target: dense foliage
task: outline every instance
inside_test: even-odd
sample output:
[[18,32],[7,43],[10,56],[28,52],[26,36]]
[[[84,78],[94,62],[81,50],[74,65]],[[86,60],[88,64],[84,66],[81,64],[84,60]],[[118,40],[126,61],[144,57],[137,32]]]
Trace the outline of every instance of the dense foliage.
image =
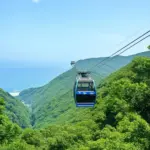
[[16,124],[10,122],[8,118],[5,114],[4,112],[5,104],[4,100],[1,96],[0,99],[0,144],[6,143],[6,144],[13,141],[20,133],[20,127]]
[[[51,125],[45,128],[39,129],[38,130],[27,128],[22,131],[17,125],[13,124],[8,120],[4,114],[4,102],[1,98],[0,103],[0,117],[1,115],[0,128],[1,150],[59,150],[99,150],[103,149],[108,150],[150,150],[150,124],[149,126],[150,120],[150,59],[145,57],[137,57],[129,64],[115,73],[113,73],[100,84],[98,90],[98,94],[97,103],[95,108],[87,109],[83,109],[78,108],[79,112],[77,116],[72,117],[74,121],[71,123],[67,123],[63,125]],[[80,118],[80,113],[83,121],[77,122],[78,118]]]
[[[32,119],[32,124],[34,128],[40,128],[48,125],[49,124],[63,124],[67,122],[65,121],[72,123],[83,120],[81,119],[84,118],[91,118],[91,116],[85,114],[88,114],[89,109],[76,109],[74,103],[72,89],[75,78],[76,72],[75,68],[72,69],[60,75],[43,87],[35,88],[28,89],[21,92],[19,98],[25,102],[26,104],[30,104],[31,106],[32,114],[31,121]],[[83,60],[78,61],[76,65],[77,70],[86,70],[87,68],[91,68],[91,71],[95,72],[92,75],[96,81],[97,85],[102,79],[121,67],[129,63],[136,55],[145,56],[150,56],[150,52],[148,51],[149,52],[140,53],[135,55],[129,56],[123,57],[125,56],[117,56],[110,60],[111,61],[105,61],[106,65],[102,65],[93,67],[91,67],[106,58],[94,58]]]
[[20,100],[17,99],[10,95],[9,93],[5,92],[1,89],[0,90],[0,98],[1,96],[4,100],[6,105],[5,115],[6,114],[12,122],[16,123],[23,128],[28,127],[30,127],[30,120],[29,111],[27,107],[25,106],[24,105],[21,101],[20,103]]

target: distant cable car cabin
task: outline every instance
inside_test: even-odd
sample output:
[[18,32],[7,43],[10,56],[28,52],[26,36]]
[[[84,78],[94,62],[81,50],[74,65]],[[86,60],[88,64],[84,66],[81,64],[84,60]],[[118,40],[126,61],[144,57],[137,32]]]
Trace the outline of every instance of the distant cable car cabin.
[[71,61],[71,66],[75,65],[76,62],[75,61]]
[[90,72],[78,72],[74,85],[74,96],[75,102],[77,107],[93,107],[95,105],[96,101],[96,88],[94,80],[90,77]]

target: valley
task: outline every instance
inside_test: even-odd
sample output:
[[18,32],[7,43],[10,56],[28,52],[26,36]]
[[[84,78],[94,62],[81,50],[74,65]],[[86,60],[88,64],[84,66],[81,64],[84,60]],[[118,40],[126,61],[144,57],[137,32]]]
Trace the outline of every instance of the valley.
[[[1,137],[1,141],[0,149],[5,150],[15,149],[19,150],[22,149],[26,150],[29,149],[33,150],[37,149],[42,150],[43,148],[52,150],[57,149],[67,150],[78,149],[82,150],[85,149],[89,150],[92,149],[110,149],[115,150],[116,148],[126,150],[131,149],[135,150],[140,149],[146,150],[150,148],[150,144],[149,140],[150,134],[150,114],[149,110],[150,96],[150,58],[146,53],[142,53],[149,57],[135,57],[130,63],[111,73],[97,86],[98,97],[97,98],[97,102],[94,108],[75,108],[73,100],[71,87],[66,93],[65,88],[59,96],[58,94],[60,91],[55,91],[56,96],[51,93],[52,99],[44,95],[46,90],[47,94],[51,85],[48,84],[44,86],[45,90],[41,87],[34,89],[25,90],[22,96],[26,97],[26,103],[31,104],[31,109],[29,112],[26,108],[20,101],[2,90],[0,90],[0,124],[1,128],[0,133]],[[73,69],[61,75],[53,81],[50,82],[55,88],[59,87],[55,82],[62,80],[67,85],[66,79],[72,73]],[[5,113],[3,110],[6,104]],[[30,119],[30,126],[29,123],[29,117]],[[56,84],[56,87],[52,84]]]
[[[85,112],[86,114],[87,109],[82,108],[80,109],[75,107],[72,90],[76,73],[76,69],[81,70],[85,70],[92,67],[93,66],[105,58],[93,58],[91,59],[79,60],[77,63],[76,68],[73,68],[61,74],[45,85],[37,88],[33,88],[27,89],[21,92],[17,98],[24,102],[25,104],[30,105],[31,113],[31,120],[33,128],[38,128],[45,127],[50,124],[65,124],[67,120],[67,122],[73,122],[80,121],[80,120],[77,116],[81,113],[83,117]],[[149,51],[147,52],[139,53],[134,55],[128,56],[116,56],[111,60],[104,65],[99,67],[97,65],[96,67],[91,69],[90,71],[92,72],[92,76],[95,80],[98,86],[101,81],[106,77],[117,70],[131,62],[134,57],[139,56],[146,56],[150,57],[150,53]],[[77,118],[77,120],[73,118]],[[89,108],[88,111],[90,110]]]

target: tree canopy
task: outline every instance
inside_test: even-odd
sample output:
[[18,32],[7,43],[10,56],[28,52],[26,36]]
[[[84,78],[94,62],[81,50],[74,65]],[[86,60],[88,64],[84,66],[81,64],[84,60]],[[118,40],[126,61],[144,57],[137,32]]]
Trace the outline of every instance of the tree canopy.
[[[97,103],[95,107],[87,110],[87,114],[91,116],[79,122],[67,123],[63,125],[54,124],[42,129],[35,129],[27,128],[23,130],[21,129],[15,124],[9,121],[8,117],[4,113],[4,108],[5,104],[3,99],[0,97],[0,137],[1,141],[0,150],[29,150],[74,150],[96,150],[100,149],[111,150],[130,150],[128,149],[137,150],[150,150],[150,110],[150,58],[144,57],[136,57],[131,63],[117,71],[113,73],[107,78],[104,81],[97,90],[98,94]],[[81,117],[86,117],[86,113],[85,115]]]

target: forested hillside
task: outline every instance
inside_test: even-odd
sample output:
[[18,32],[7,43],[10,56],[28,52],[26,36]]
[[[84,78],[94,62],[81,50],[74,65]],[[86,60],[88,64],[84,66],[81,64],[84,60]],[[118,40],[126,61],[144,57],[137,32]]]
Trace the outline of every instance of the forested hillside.
[[[25,90],[21,92],[18,98],[20,99],[27,104],[31,105],[32,113],[32,119],[31,117],[32,124],[34,128],[40,128],[48,125],[49,124],[56,124],[69,122],[73,122],[80,121],[80,120],[81,116],[85,116],[84,113],[87,114],[88,109],[77,109],[75,106],[73,98],[72,89],[75,78],[76,73],[76,69],[78,70],[86,70],[90,69],[93,73],[92,72],[92,76],[95,80],[97,85],[107,76],[113,72],[131,62],[134,57],[137,56],[150,56],[150,51],[146,52],[140,53],[134,55],[128,56],[116,56],[111,59],[105,62],[104,61],[105,65],[94,66],[99,62],[100,62],[106,58],[94,58],[82,60],[79,60],[76,65],[76,68],[77,69],[73,68],[65,72],[54,79],[44,86],[37,88],[33,88]],[[83,115],[77,115],[79,114],[77,113],[81,114]],[[80,116],[80,117],[76,117],[76,116]]]
[[[64,125],[50,125],[46,128],[41,129],[37,130],[30,129],[20,130],[12,130],[16,131],[11,138],[6,133],[2,135],[2,131],[6,131],[7,125],[0,121],[0,125],[6,130],[0,130],[1,145],[0,149],[5,150],[29,150],[27,149],[34,150],[67,150],[95,150],[99,149],[112,150],[130,150],[128,149],[137,150],[149,150],[150,148],[150,105],[150,58],[146,57],[136,57],[131,63],[117,71],[113,73],[108,77],[99,85],[97,90],[98,92],[97,105],[93,108],[86,108],[87,113],[80,112],[76,117],[77,119],[84,114],[83,121],[71,123],[67,123]],[[1,106],[0,108],[2,111],[3,103],[1,100],[0,104]],[[0,116],[5,117],[0,110],[1,115]],[[19,134],[19,136],[14,136]]]
[[0,91],[0,98],[1,96],[4,100],[6,105],[6,109],[5,113],[9,118],[12,122],[16,123],[23,128],[28,127],[32,126],[30,124],[30,116],[29,111],[27,107],[23,105],[23,103],[19,100],[15,98],[8,93],[4,91],[1,88]]

